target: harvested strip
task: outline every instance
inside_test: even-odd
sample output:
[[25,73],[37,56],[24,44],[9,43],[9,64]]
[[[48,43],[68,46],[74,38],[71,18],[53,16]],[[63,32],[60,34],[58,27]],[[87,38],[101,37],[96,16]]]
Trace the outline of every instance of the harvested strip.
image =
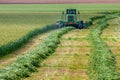
[[82,30],[75,30],[70,32],[66,34],[62,37],[61,43],[57,49],[56,48],[56,52],[47,59],[42,62],[41,67],[42,68],[39,68],[38,72],[32,74],[32,76],[22,80],[88,80],[87,73],[88,62],[89,58],[90,48],[86,38],[89,33],[89,29],[84,29]]
[[27,53],[31,50],[33,50],[36,46],[40,45],[41,41],[51,32],[46,33],[41,35],[36,36],[35,38],[30,41],[25,45],[21,48],[16,51],[15,51],[12,53],[0,59],[0,69],[7,67],[8,65],[15,61],[18,57],[23,55]]
[[117,20],[116,18],[117,26],[114,32],[114,36],[116,40],[115,44],[114,45],[113,43],[114,47],[112,47],[112,50],[116,56],[117,65],[119,69],[119,73],[120,71],[120,16]]
[[116,20],[117,24],[117,26],[114,32],[115,35],[114,35],[117,39],[117,41],[120,41],[120,35],[119,37],[120,31],[120,18],[119,16]]

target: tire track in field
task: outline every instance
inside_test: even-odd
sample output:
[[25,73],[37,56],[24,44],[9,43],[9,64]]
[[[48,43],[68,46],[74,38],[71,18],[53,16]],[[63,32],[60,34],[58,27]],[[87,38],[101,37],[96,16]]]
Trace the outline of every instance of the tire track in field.
[[[56,52],[46,59],[41,63],[41,67],[37,70],[39,71],[34,73],[29,77],[21,80],[89,80],[87,74],[87,70],[89,57],[90,51],[90,46],[87,40],[87,37],[89,33],[90,29],[88,28],[89,29],[75,30],[70,32],[64,35],[61,40],[61,43],[56,50]],[[91,27],[92,29],[92,26]]]
[[114,19],[110,21],[110,26],[109,24],[108,28],[106,28],[103,32],[102,37],[103,39],[107,44],[115,56],[117,62],[117,66],[120,73],[120,17],[115,19]]
[[31,50],[35,48],[35,47],[41,43],[41,41],[52,31],[45,33],[46,34],[39,35],[32,39],[25,45],[21,48],[17,50],[12,53],[7,55],[4,57],[0,59],[0,69],[4,68],[16,60],[17,58],[18,57],[27,53]]

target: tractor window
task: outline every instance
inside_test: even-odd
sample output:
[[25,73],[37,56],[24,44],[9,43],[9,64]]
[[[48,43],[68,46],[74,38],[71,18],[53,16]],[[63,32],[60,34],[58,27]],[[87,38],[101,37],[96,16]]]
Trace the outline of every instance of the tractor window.
[[76,9],[69,9],[71,10],[67,9],[66,14],[76,14]]

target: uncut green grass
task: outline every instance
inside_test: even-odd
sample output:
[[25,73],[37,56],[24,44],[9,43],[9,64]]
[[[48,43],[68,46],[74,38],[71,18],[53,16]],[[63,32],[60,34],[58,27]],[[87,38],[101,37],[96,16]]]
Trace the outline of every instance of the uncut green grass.
[[112,10],[120,10],[120,5],[118,4],[0,4],[0,12],[60,12],[67,8],[75,8],[79,10],[86,11],[102,11],[100,10],[104,11],[109,10],[107,11]]
[[21,13],[13,13],[15,14],[11,13],[5,13],[7,14],[0,13],[0,45],[2,45],[7,44],[7,43],[15,40],[23,36],[30,31],[35,29],[37,28],[41,28],[48,24],[52,24],[53,22],[53,25],[58,18],[59,20],[59,18],[58,14],[48,14],[50,15],[46,14],[36,14],[38,13],[34,14],[30,13],[25,14]]

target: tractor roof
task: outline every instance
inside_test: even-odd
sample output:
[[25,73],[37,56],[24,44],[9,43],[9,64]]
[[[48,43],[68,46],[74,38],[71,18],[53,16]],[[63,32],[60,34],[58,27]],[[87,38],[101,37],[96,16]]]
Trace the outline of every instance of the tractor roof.
[[65,9],[68,10],[77,10],[75,9]]
[[66,14],[76,14],[76,9],[66,9]]

